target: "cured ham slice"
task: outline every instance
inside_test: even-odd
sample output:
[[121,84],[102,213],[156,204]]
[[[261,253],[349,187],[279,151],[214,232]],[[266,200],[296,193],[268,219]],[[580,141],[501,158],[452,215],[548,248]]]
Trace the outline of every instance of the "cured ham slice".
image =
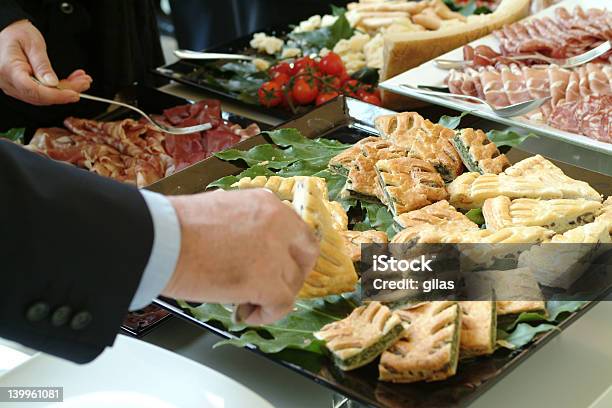
[[137,121],[130,119],[112,122],[105,122],[76,118],[67,118],[64,122],[65,129],[59,128],[39,129],[27,147],[31,150],[44,154],[53,159],[67,162],[104,176],[143,187],[203,159],[240,141],[258,134],[260,130],[256,124],[251,124],[245,128],[223,119],[220,102],[216,100],[204,100],[197,103],[179,106],[165,110],[162,115],[153,115],[157,121],[173,126],[182,127],[211,122],[213,128],[204,132],[177,136],[160,132],[143,120]]
[[607,95],[605,96],[592,96],[573,102],[563,102],[556,106],[551,115],[548,122],[552,126],[568,131],[584,135],[608,143],[612,143],[612,96]]
[[539,111],[533,112],[527,115],[530,119],[540,121],[563,130],[580,133],[607,142],[612,142],[609,132],[612,96],[612,70],[609,64],[591,63],[572,70],[564,69],[557,66],[532,66],[502,65],[495,67],[482,67],[477,70],[471,68],[462,71],[451,71],[447,82],[452,93],[471,95],[477,95],[497,107],[502,107],[528,100],[552,96],[551,100],[540,107]]

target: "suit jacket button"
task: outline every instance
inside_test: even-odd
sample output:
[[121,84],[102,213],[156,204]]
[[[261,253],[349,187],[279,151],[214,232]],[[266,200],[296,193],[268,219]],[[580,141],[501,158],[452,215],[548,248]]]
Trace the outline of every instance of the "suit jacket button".
[[93,318],[90,312],[85,311],[81,311],[74,316],[71,321],[70,324],[71,329],[76,330],[82,330],[86,328],[91,322]]
[[44,302],[36,302],[29,307],[26,312],[26,317],[28,321],[32,322],[36,322],[40,321],[44,319],[48,316],[50,311],[50,305]]
[[53,326],[58,327],[65,325],[69,320],[72,311],[70,307],[66,306],[61,306],[55,310],[51,316],[51,322]]
[[74,11],[74,5],[68,2],[63,2],[60,4],[60,8],[61,12],[67,15],[69,15],[73,13]]

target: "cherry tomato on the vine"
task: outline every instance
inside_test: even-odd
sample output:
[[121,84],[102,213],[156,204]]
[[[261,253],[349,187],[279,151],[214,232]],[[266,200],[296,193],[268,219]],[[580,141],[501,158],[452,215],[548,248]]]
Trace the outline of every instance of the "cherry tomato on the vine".
[[366,102],[374,105],[381,106],[382,104],[381,99],[377,96],[374,94],[367,94],[360,98],[363,102]]
[[317,65],[315,60],[307,56],[307,57],[298,58],[293,64],[293,66],[291,69],[291,75],[295,75],[299,72],[304,68],[313,68]]
[[318,68],[324,73],[330,75],[340,76],[344,71],[345,73],[345,68],[341,58],[339,55],[333,52],[329,52],[328,54],[321,58],[318,64]]
[[332,92],[325,92],[319,93],[319,94],[316,99],[316,106],[318,106],[329,101],[333,99],[339,95],[339,93],[335,91],[330,91]]
[[335,76],[324,76],[322,80],[324,89],[338,92],[341,88],[341,81],[339,77]]
[[359,85],[360,85],[358,81],[354,79],[350,79],[344,83],[342,90],[345,95],[356,98],[358,97],[358,92],[360,88]]
[[291,73],[292,69],[289,63],[284,62],[273,66],[269,69],[269,73],[272,78],[274,78],[276,74],[281,73],[285,74],[289,76]]
[[292,99],[298,104],[303,105],[307,105],[315,101],[319,91],[316,81],[312,79],[308,80],[304,78],[297,78],[294,83],[292,89]]
[[277,106],[281,103],[283,99],[282,90],[282,85],[273,81],[269,81],[262,84],[258,91],[258,95],[260,104],[267,107],[273,107]]
[[272,81],[281,84],[279,85],[284,85],[288,83],[290,80],[290,76],[287,74],[280,72],[278,72],[273,76]]

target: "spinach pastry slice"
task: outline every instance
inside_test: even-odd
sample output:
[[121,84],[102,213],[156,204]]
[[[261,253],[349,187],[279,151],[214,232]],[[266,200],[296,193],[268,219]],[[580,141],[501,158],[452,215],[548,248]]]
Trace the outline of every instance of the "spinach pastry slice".
[[443,380],[456,374],[459,352],[461,321],[461,315],[458,303],[447,301],[424,302],[415,306],[396,310],[396,312],[405,323],[405,329],[403,337],[382,354],[379,365],[379,380],[400,383],[409,383],[421,381],[436,381]]
[[328,324],[319,331],[314,333],[315,338],[325,341],[325,347],[330,353],[334,362],[341,370],[348,371],[366,365],[375,359],[386,349],[394,343],[402,336],[404,328],[398,315],[387,307],[375,301],[355,309],[349,316],[342,320]]
[[540,226],[561,233],[585,224],[593,222],[602,209],[602,204],[596,201],[581,199],[559,199],[543,200],[523,198],[512,200],[504,195],[488,199],[484,203],[482,210],[486,223],[487,229],[494,231],[508,226]]
[[440,200],[446,199],[448,195],[443,181],[439,173],[434,169],[432,165],[422,160],[413,158],[398,158],[400,159],[382,160],[378,161],[375,166],[378,176],[378,180],[385,196],[385,202],[394,216],[426,206]]
[[510,163],[505,155],[500,153],[495,144],[491,142],[482,130],[475,130],[471,128],[466,128],[461,130],[453,136],[452,143],[468,170],[472,172],[496,174],[503,172],[506,168],[510,167]]
[[461,312],[460,358],[467,358],[484,355],[491,355],[495,350],[497,338],[497,314],[495,301],[461,301],[459,304]]
[[332,217],[325,203],[327,201],[317,183],[311,177],[296,182],[292,203],[295,210],[300,216],[312,229],[320,242],[320,253],[313,270],[307,276],[302,288],[297,297],[306,298],[319,297],[353,291],[358,278],[350,256],[345,250],[345,242],[340,232],[333,228]]
[[375,119],[375,125],[382,137],[397,145],[407,149],[411,149],[417,136],[417,132],[422,131],[427,132],[434,124],[415,112],[404,112],[402,113],[380,116]]
[[457,208],[464,209],[481,208],[485,200],[499,196],[506,196],[512,199],[521,198],[528,198],[549,200],[554,199],[577,199],[582,198],[593,201],[601,202],[601,195],[585,182],[572,179],[563,174],[543,173],[537,175],[515,176],[504,174],[482,174],[470,172],[461,175],[447,186],[450,197],[450,203]]
[[257,176],[253,178],[247,177],[242,178],[230,186],[231,188],[238,189],[244,189],[265,188],[276,194],[281,200],[287,200],[291,201],[293,198],[295,185],[299,181],[306,180],[310,180],[310,182],[316,183],[322,194],[327,199],[329,193],[325,179],[317,177],[305,176],[298,176],[286,177],[272,176],[268,177],[264,176]]
[[388,235],[384,232],[374,230],[360,231],[352,231],[348,230],[346,231],[342,231],[341,233],[345,240],[345,244],[346,252],[349,253],[353,262],[358,262],[361,258],[361,244],[384,244],[388,243]]
[[359,141],[344,151],[330,159],[328,165],[328,169],[332,172],[346,176],[348,175],[351,165],[357,156],[361,155],[361,146],[366,143],[370,142],[374,142],[381,139],[378,137],[368,137]]
[[348,173],[345,189],[351,197],[368,201],[372,201],[373,196],[380,201],[384,202],[385,198],[377,180],[377,174],[375,168],[375,164],[380,160],[405,157],[408,151],[385,140],[377,140],[379,141],[365,143],[360,146],[360,153],[352,163]]
[[478,226],[462,213],[456,210],[453,206],[449,204],[447,200],[442,200],[424,207],[420,209],[401,214],[395,217],[394,220],[397,225],[403,229],[412,227],[423,224],[438,225],[453,221],[465,223],[471,229]]
[[463,164],[460,156],[452,145],[450,136],[454,134],[451,130],[440,125],[436,124],[426,131],[418,131],[411,148],[409,155],[426,161],[432,165],[439,173],[445,182],[450,182],[463,172]]

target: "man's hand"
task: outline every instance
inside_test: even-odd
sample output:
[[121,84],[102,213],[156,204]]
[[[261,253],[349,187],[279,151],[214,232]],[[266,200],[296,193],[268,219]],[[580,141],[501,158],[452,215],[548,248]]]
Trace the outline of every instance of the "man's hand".
[[181,251],[175,272],[162,295],[192,301],[203,301],[254,305],[255,309],[246,319],[247,323],[257,325],[276,321],[292,309],[294,300],[307,275],[313,268],[319,252],[319,244],[309,227],[303,222],[294,210],[281,202],[276,196],[265,190],[256,189],[230,192],[220,191],[193,196],[168,196],[175,208],[181,224]]
[[[76,70],[66,79],[59,81],[51,66],[47,53],[44,39],[41,33],[29,22],[25,20],[21,20],[10,25],[0,31],[0,89],[8,95],[34,105],[46,105],[72,103],[79,100],[78,93],[89,89],[93,79],[82,70]],[[33,75],[47,87],[41,85],[32,80]],[[50,88],[58,86],[63,89]]]

